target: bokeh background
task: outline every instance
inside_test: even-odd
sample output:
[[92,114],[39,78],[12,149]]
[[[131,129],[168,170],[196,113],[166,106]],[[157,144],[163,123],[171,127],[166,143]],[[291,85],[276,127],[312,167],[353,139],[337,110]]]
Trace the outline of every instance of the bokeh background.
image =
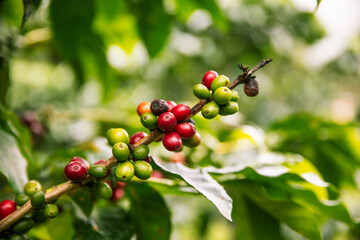
[[[356,0],[323,0],[315,12],[318,3],[314,0],[155,0],[151,1],[85,0],[42,0],[31,1],[32,13],[22,29],[20,25],[23,14],[22,0],[0,0],[0,98],[1,104],[18,115],[30,129],[34,151],[32,167],[27,166],[29,176],[35,176],[40,169],[40,178],[48,179],[53,170],[45,167],[52,163],[50,156],[62,149],[71,149],[75,146],[96,147],[107,128],[121,126],[133,133],[142,128],[135,110],[138,103],[159,98],[193,105],[198,101],[192,94],[192,86],[200,82],[204,73],[211,69],[234,80],[240,71],[236,65],[243,64],[253,68],[261,59],[274,58],[273,62],[256,73],[260,86],[260,94],[254,98],[246,97],[240,86],[239,112],[235,116],[218,118],[212,124],[198,116],[198,128],[204,132],[204,142],[210,147],[214,137],[221,140],[231,131],[245,125],[257,130],[270,150],[302,154],[314,164],[324,179],[340,190],[339,194],[346,203],[354,218],[359,214],[358,195],[360,151],[359,106],[360,76],[360,2]],[[220,216],[205,199],[199,197],[179,198],[167,195],[166,199],[172,212],[173,231],[171,239],[235,239],[233,226]],[[341,224],[330,222],[323,228],[325,239],[346,239],[350,230]],[[303,239],[300,235],[284,225],[283,232],[291,239]],[[79,150],[62,152],[64,159]],[[170,157],[169,153],[156,149],[159,156]],[[60,178],[46,181],[49,185],[61,182]],[[200,158],[205,150],[201,149],[193,156]]]

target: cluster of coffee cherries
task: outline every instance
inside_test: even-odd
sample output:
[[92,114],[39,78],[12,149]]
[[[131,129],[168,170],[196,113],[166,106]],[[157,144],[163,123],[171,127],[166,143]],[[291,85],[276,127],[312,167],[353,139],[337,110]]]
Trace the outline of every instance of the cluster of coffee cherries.
[[115,175],[118,181],[125,182],[131,180],[135,176],[141,180],[145,180],[151,177],[153,170],[151,164],[150,166],[151,157],[149,154],[149,147],[146,145],[141,145],[136,147],[132,149],[129,148],[129,144],[133,144],[147,134],[140,132],[134,134],[130,139],[127,131],[121,128],[112,128],[107,131],[107,138],[110,145],[112,145],[112,152],[114,157],[118,162],[118,163],[115,169]]
[[49,218],[53,218],[57,216],[59,211],[58,207],[54,202],[50,203],[45,203],[45,193],[43,192],[41,184],[35,180],[30,180],[24,187],[24,193],[19,194],[15,197],[15,201],[9,200],[3,200],[0,204],[0,220],[6,217],[16,210],[18,208],[15,206],[22,206],[30,200],[30,203],[33,211],[22,219],[13,225],[8,233],[8,234],[12,235],[10,239],[15,238],[20,236],[16,234],[21,234],[25,233],[33,227],[37,223],[41,223],[45,222]]
[[207,102],[203,107],[201,111],[203,117],[207,119],[211,119],[215,117],[219,114],[224,116],[233,114],[237,112],[239,108],[237,102],[239,98],[239,93],[236,91],[228,88],[230,82],[229,78],[223,75],[219,76],[217,72],[213,71],[209,71],[204,74],[202,81],[202,84],[198,84],[193,87],[193,92],[196,97],[203,100],[206,100]]
[[140,102],[137,108],[137,112],[140,117],[142,125],[150,130],[157,129],[165,134],[163,135],[161,140],[163,145],[167,150],[176,152],[181,151],[184,145],[190,147],[195,147],[199,145],[201,141],[201,137],[194,125],[194,121],[190,118],[191,110],[189,106],[185,104],[177,104],[173,101],[166,101],[162,99],[157,99],[151,102]]
[[65,177],[69,180],[73,182],[81,182],[89,175],[96,180],[88,183],[88,184],[94,196],[97,196],[101,198],[108,199],[112,197],[113,191],[109,184],[104,181],[97,181],[104,178],[110,175],[110,171],[106,167],[102,165],[106,161],[102,159],[99,160],[92,165],[90,165],[88,161],[80,157],[75,157],[65,166],[64,171]]

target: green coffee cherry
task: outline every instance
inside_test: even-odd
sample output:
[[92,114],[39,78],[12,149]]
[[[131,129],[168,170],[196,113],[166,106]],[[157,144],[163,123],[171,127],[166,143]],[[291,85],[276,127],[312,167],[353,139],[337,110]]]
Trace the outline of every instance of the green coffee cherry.
[[37,191],[41,191],[42,189],[41,185],[38,181],[34,180],[30,180],[29,182],[25,184],[24,189],[25,194],[29,196],[30,196]]
[[217,88],[222,87],[228,86],[230,82],[229,78],[223,75],[219,75],[221,76],[216,77],[211,84],[211,89],[214,93]]
[[110,199],[112,197],[113,191],[112,189],[107,183],[103,182],[98,182],[94,187],[94,192],[96,196],[106,199]]
[[229,115],[236,113],[239,109],[238,104],[235,102],[231,101],[225,105],[221,106],[220,109],[220,110],[219,114],[224,116]]
[[232,94],[230,89],[226,87],[220,87],[216,89],[213,95],[213,97],[214,101],[220,105],[224,105],[231,101],[231,97],[232,99]]
[[142,180],[145,180],[151,177],[152,173],[153,170],[151,165],[148,163],[144,161],[136,161],[134,162],[135,176],[138,178]]
[[196,131],[196,133],[192,138],[188,139],[183,139],[182,141],[183,145],[188,147],[193,148],[197,147],[201,142],[201,136],[198,131],[197,133]]
[[144,159],[148,156],[149,152],[149,147],[146,145],[141,145],[137,147],[136,147],[133,152],[133,158],[136,160],[140,160]]
[[107,132],[106,134],[108,141],[110,145],[113,145],[118,142],[122,142],[126,144],[129,144],[129,136],[126,130],[121,128],[110,128]]
[[51,218],[55,218],[58,214],[59,211],[57,205],[55,204],[46,204],[44,209],[44,213],[46,217]]
[[239,98],[239,93],[235,90],[231,90],[232,96],[231,101],[237,102]]
[[16,205],[21,206],[23,205],[30,199],[28,195],[24,194],[18,194],[15,199],[15,201]]
[[41,209],[37,210],[33,210],[35,211],[32,213],[32,218],[35,223],[42,223],[46,221],[47,219],[47,217],[45,215],[43,210]]
[[142,125],[146,128],[147,128],[151,130],[151,129],[155,129],[157,126],[157,117],[152,113],[148,112],[141,114],[141,120],[140,118]]
[[104,166],[100,165],[94,165],[92,166],[91,166],[88,172],[90,176],[96,178],[100,179],[106,177],[107,173],[107,169]]
[[118,181],[123,181],[123,182],[131,180],[134,174],[134,168],[133,164],[129,161],[125,161],[118,164],[115,170],[115,175]]
[[38,191],[34,193],[33,194],[31,197],[31,205],[33,209],[37,209],[41,208],[45,201],[45,195],[42,191]]
[[112,152],[115,158],[119,161],[124,161],[128,160],[130,152],[128,147],[127,144],[126,144],[122,142],[119,142],[115,144],[112,149]]
[[34,222],[31,218],[26,216],[21,220],[15,224],[14,224],[12,228],[13,232],[18,234],[22,233],[26,233],[28,231],[34,226]]
[[215,117],[216,117],[220,110],[218,104],[214,102],[210,102],[206,104],[205,104],[201,111],[203,117],[207,119],[211,119]]
[[193,92],[194,94],[197,98],[205,100],[209,98],[210,96],[210,91],[205,85],[201,84],[198,84],[193,87]]

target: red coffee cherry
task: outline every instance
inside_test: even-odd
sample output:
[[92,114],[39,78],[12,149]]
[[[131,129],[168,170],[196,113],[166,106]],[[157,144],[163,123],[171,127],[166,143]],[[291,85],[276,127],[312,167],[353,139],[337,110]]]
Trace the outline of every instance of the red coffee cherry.
[[6,217],[16,210],[16,205],[14,201],[10,200],[3,200],[0,204],[0,220]]
[[82,180],[86,177],[87,173],[87,170],[86,165],[80,162],[75,161],[73,162],[69,162],[71,163],[67,164],[64,170],[64,173],[66,177],[68,180],[77,182]]
[[210,70],[211,71],[206,72],[203,77],[202,80],[202,84],[206,86],[209,89],[211,89],[211,84],[214,79],[218,76],[218,73],[214,71]]
[[175,127],[177,123],[177,120],[174,114],[170,112],[166,112],[162,114],[159,117],[157,122],[158,126],[159,129],[165,132],[172,132]]
[[179,104],[173,108],[171,112],[172,113],[174,114],[177,120],[177,122],[181,122],[183,121],[190,115],[191,111],[190,107],[188,105],[184,104]]
[[73,161],[78,162],[80,162],[84,164],[86,167],[88,171],[90,167],[89,161],[88,163],[85,159],[84,159],[80,157],[75,157],[69,162],[75,162]]
[[131,136],[130,140],[130,144],[134,144],[142,139],[148,135],[147,133],[143,132],[137,132]]
[[151,110],[151,111],[154,115],[158,116],[165,112],[167,112],[169,111],[169,107],[166,101],[162,99],[157,99],[153,101],[150,106]]
[[196,133],[196,129],[194,125],[192,123],[188,122],[183,122],[185,123],[179,123],[176,127],[176,132],[180,135],[182,139],[189,139],[193,137]]
[[165,133],[162,141],[163,145],[167,150],[172,151],[176,151],[180,150],[182,146],[182,142],[181,138],[179,134],[175,132],[168,132],[170,133]]
[[148,154],[148,156],[144,159],[142,160],[149,163],[152,161],[152,158],[150,154]]
[[167,111],[171,111],[177,104],[173,101],[167,101],[168,107],[169,105],[169,110]]
[[150,105],[150,103],[146,101],[142,102],[138,105],[137,110],[138,115],[141,117],[142,114],[146,112],[151,112]]

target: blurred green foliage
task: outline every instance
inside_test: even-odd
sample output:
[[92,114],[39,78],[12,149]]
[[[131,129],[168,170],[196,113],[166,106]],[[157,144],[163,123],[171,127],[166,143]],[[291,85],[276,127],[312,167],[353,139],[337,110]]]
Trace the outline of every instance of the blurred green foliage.
[[[80,0],[76,1],[62,0],[40,1],[0,0],[0,200],[13,197],[27,179],[38,179],[46,188],[64,182],[63,168],[73,156],[82,156],[92,163],[110,156],[111,150],[102,137],[108,127],[123,127],[131,134],[143,130],[135,110],[138,103],[160,98],[193,104],[197,101],[191,90],[193,85],[199,83],[204,72],[211,69],[235,79],[240,72],[236,65],[241,63],[253,67],[262,59],[273,58],[274,62],[257,73],[260,84],[260,96],[248,99],[242,92],[240,87],[239,113],[231,117],[219,117],[211,121],[195,116],[196,128],[202,134],[203,143],[196,149],[185,149],[186,167],[180,168],[175,163],[165,162],[174,156],[155,143],[151,147],[152,154],[163,160],[151,164],[166,178],[127,185],[125,197],[119,202],[99,201],[93,198],[87,189],[76,191],[59,199],[60,209],[59,217],[34,228],[26,235],[31,239],[130,239],[135,233],[138,239],[199,239],[354,239],[359,236],[359,226],[353,222],[360,215],[358,185],[360,152],[359,107],[356,96],[359,88],[360,37],[355,37],[339,57],[317,68],[304,61],[304,53],[328,35],[313,13],[297,9],[292,1],[231,0],[227,1],[203,0],[124,0]],[[216,208],[222,213],[232,210],[233,223],[221,218]],[[213,197],[232,198],[232,204],[218,204]],[[211,201],[206,202],[199,192]]]

